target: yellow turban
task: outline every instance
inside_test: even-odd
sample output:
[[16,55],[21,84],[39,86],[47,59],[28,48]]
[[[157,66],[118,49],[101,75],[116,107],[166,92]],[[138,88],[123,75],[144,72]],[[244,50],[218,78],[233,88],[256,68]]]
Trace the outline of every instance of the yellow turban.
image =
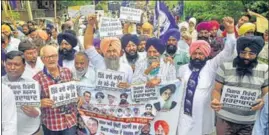
[[149,22],[145,22],[142,26],[142,33],[143,35],[143,30],[146,29],[150,29],[150,34],[151,36],[153,31],[153,27]]
[[110,46],[117,50],[118,54],[120,54],[121,50],[121,43],[119,39],[115,37],[109,37],[102,39],[100,45],[100,49],[104,55],[106,53]]
[[0,26],[3,27],[1,29],[2,31],[6,31],[11,32],[11,28],[9,26],[4,24],[5,25]]
[[251,23],[245,23],[240,27],[238,32],[239,36],[241,36],[248,32],[249,31],[253,31],[254,33],[255,29],[255,24]]

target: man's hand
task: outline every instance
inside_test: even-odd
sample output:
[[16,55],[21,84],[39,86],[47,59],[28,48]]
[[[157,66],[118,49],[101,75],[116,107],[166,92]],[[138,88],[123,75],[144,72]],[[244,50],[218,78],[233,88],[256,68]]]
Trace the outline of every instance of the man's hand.
[[152,79],[146,83],[146,87],[152,88],[160,84],[161,80],[159,78],[156,78]]
[[211,101],[211,108],[216,111],[219,112],[217,111],[221,110],[222,106],[220,102],[218,101],[220,100],[214,99]]
[[22,106],[21,108],[26,115],[30,117],[36,118],[39,114],[39,110],[38,112],[35,107],[29,106]]
[[224,17],[223,19],[223,23],[227,32],[227,33],[231,34],[234,33],[234,19],[231,17]]
[[165,57],[164,61],[165,63],[169,62],[170,64],[174,64],[173,58],[170,56],[166,56],[168,57]]
[[129,88],[131,86],[126,82],[120,82],[117,86],[117,87],[125,89]]
[[154,62],[156,61],[152,62],[152,64],[150,66],[151,69],[154,69],[160,66],[160,62]]
[[78,104],[78,106],[76,107],[80,108],[85,102],[84,98],[82,97],[77,98],[79,99]]
[[260,103],[256,105],[252,107],[251,106],[251,110],[255,111],[259,110],[263,107],[264,103],[263,99],[260,99],[256,100],[256,103]]
[[43,98],[45,99],[41,99],[41,107],[44,108],[51,108],[53,106],[54,102],[54,101],[48,98]]
[[96,19],[96,15],[90,14],[88,17],[88,25],[94,26],[96,24],[97,20]]

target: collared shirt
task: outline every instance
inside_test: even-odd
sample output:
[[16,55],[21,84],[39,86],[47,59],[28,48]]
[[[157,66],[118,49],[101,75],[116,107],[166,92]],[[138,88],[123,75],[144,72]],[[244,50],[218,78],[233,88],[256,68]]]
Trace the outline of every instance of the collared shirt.
[[20,41],[19,39],[12,37],[11,37],[10,41],[7,47],[5,48],[6,52],[7,53],[11,51],[18,51],[18,48]]
[[[105,70],[107,69],[106,66],[104,59],[96,50],[92,45],[91,47],[86,50],[85,51],[91,61],[92,62],[88,64],[91,66],[91,63],[93,65],[95,69],[101,70]],[[130,65],[124,63],[120,63],[120,66],[118,70],[117,71],[125,73],[125,78],[124,80],[129,83],[133,82],[132,81],[133,73],[133,71]]]
[[157,77],[157,78],[161,79],[161,84],[165,84],[176,79],[176,73],[175,66],[169,63],[165,63],[163,60],[163,58],[160,59],[160,67],[159,72],[155,75],[151,75],[149,74],[147,75],[144,73],[145,71],[148,67],[148,59],[146,58],[142,60],[137,62],[136,65],[136,69],[133,76],[133,80],[132,82],[136,84],[145,83],[150,80]]
[[[86,85],[91,87],[95,87],[95,80],[96,82],[95,75],[95,70],[91,67],[89,66],[85,75],[83,76],[82,77],[78,82],[80,84]],[[76,78],[76,69],[72,69],[73,77],[75,80]]]
[[17,110],[16,106],[15,97],[11,89],[6,85],[2,84],[2,91],[1,89],[2,95],[2,100],[1,98],[2,104],[2,122],[1,120],[2,126],[2,130],[1,130],[3,135],[17,135]]
[[265,101],[263,108],[259,111],[258,116],[255,123],[253,130],[252,135],[268,135],[268,127],[269,129],[268,124],[269,124],[268,117],[269,116],[268,109],[269,106],[268,101],[269,103],[268,98],[268,92],[264,97],[264,103]]
[[[172,56],[174,64],[173,62],[174,67],[175,65],[176,71],[178,71],[179,67],[185,64],[186,64],[190,61],[190,57],[188,53],[189,52],[182,51],[178,49],[176,53],[175,52],[174,56]],[[170,56],[166,51],[163,55],[163,57],[168,56]]]
[[[26,135],[33,134],[39,128],[40,124],[40,113],[41,113],[39,108],[37,107],[34,108],[39,112],[39,116],[35,118],[31,117],[30,117],[24,113],[22,109],[18,107],[17,110],[17,129],[18,135]],[[16,81],[13,83],[20,82],[32,82],[34,81],[26,78],[21,77]],[[10,82],[7,75],[6,75],[2,77],[2,82],[3,84],[10,83]],[[25,123],[27,120],[27,124]]]
[[[60,131],[69,128],[73,127],[77,122],[76,112],[76,108],[74,107],[71,108],[71,114],[64,114],[60,113],[60,109],[59,107],[57,108],[41,108],[41,112],[42,112],[41,116],[42,118],[42,122],[49,130],[54,131]],[[60,73],[60,82],[54,79],[48,72],[46,68],[36,74],[33,78],[35,80],[40,84],[41,88],[41,99],[45,98],[49,98],[49,86],[52,85],[57,84],[61,82],[68,82],[72,80],[72,74],[70,70],[66,68],[59,67]]]
[[30,67],[32,66],[30,65],[26,62],[25,61],[26,66],[25,64],[25,70],[22,76],[25,78],[32,80],[32,77],[36,74],[43,69],[44,65],[40,58],[41,57],[38,57],[34,68]]

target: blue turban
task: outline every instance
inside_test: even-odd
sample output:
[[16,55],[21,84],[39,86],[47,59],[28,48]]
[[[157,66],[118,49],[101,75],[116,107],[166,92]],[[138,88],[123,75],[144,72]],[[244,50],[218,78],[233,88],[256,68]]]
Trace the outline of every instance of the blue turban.
[[170,29],[166,32],[164,34],[162,38],[163,43],[165,43],[166,44],[168,40],[171,36],[174,37],[178,42],[180,39],[180,33],[178,29],[172,28],[174,29]]
[[151,46],[152,46],[161,54],[163,54],[165,50],[165,47],[162,43],[160,39],[153,37],[155,38],[149,38],[146,43],[145,49],[147,52],[150,47]]
[[61,33],[57,36],[57,40],[59,45],[61,44],[63,40],[66,40],[72,47],[73,48],[77,46],[78,41],[76,37],[77,36],[71,35],[73,34],[69,33],[64,32],[66,33]]
[[121,44],[123,49],[125,49],[127,45],[129,42],[130,41],[131,41],[136,45],[140,44],[139,43],[139,39],[138,36],[133,34],[134,35],[130,34],[126,34],[122,36],[121,39]]

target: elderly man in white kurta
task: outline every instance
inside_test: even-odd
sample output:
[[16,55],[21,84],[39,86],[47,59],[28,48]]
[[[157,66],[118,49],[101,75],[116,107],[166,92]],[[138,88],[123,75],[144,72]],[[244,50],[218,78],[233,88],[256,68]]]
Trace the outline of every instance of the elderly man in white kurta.
[[180,113],[178,129],[178,134],[183,135],[200,135],[211,134],[214,130],[214,111],[210,107],[211,95],[211,91],[214,85],[214,81],[217,69],[222,62],[232,55],[236,41],[234,33],[234,20],[228,16],[223,19],[225,27],[229,34],[228,33],[227,39],[224,50],[212,59],[208,60],[208,58],[211,49],[209,44],[203,40],[199,40],[192,43],[190,47],[190,52],[191,58],[190,63],[183,66],[179,69],[178,76],[184,83],[184,88],[185,92]]

